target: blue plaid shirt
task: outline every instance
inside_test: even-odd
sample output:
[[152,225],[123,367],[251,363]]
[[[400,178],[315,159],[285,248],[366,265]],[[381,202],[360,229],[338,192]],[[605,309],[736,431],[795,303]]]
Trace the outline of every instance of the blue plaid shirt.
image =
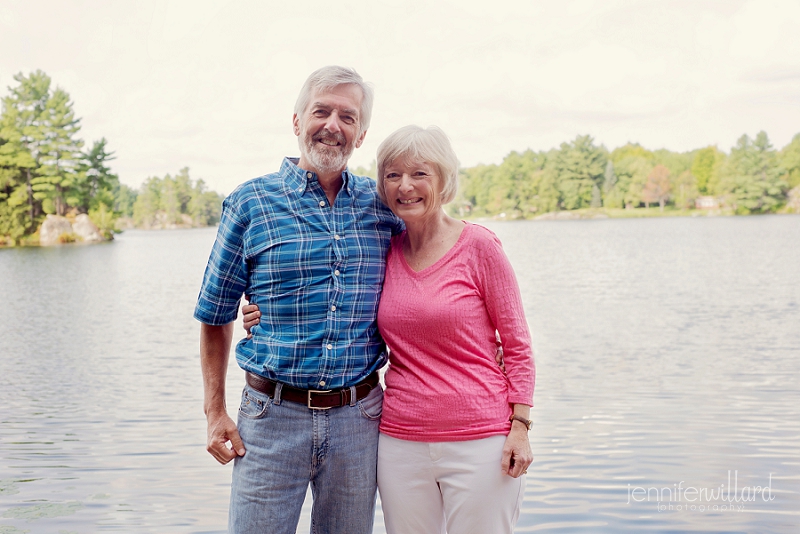
[[402,231],[402,222],[378,199],[375,181],[343,172],[344,183],[332,208],[314,173],[301,170],[292,159],[283,160],[280,171],[245,182],[225,199],[218,234],[210,256],[194,315],[202,323],[222,326],[236,319],[241,297],[246,293],[262,312],[260,324],[252,328],[253,339],[241,339],[236,348],[237,361],[244,370],[303,389],[335,389],[355,384],[386,363],[385,346],[378,332],[376,318],[385,272],[385,259],[392,235]]

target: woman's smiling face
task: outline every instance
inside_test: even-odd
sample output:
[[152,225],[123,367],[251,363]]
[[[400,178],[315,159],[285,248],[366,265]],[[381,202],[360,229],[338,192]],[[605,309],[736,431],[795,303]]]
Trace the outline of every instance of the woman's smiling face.
[[424,220],[440,211],[441,207],[440,195],[442,184],[436,165],[406,157],[401,157],[386,166],[383,177],[386,200],[391,210],[407,223]]

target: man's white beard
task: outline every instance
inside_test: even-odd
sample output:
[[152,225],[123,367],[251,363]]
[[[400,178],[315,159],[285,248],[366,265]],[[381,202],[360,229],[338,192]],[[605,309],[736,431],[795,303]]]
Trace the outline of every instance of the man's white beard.
[[[314,135],[302,137],[298,138],[300,149],[302,154],[314,167],[317,172],[327,174],[343,171],[354,149],[354,143],[346,143],[345,137],[341,134],[334,134],[325,129]],[[342,146],[327,146],[316,141],[321,138],[336,139]]]

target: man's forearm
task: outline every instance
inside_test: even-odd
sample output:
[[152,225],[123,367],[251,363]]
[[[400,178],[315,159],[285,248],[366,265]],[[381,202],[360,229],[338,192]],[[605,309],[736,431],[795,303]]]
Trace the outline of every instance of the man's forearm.
[[201,324],[200,356],[204,387],[204,411],[207,416],[213,412],[226,411],[225,394],[225,386],[228,361],[233,331],[233,323],[220,326]]

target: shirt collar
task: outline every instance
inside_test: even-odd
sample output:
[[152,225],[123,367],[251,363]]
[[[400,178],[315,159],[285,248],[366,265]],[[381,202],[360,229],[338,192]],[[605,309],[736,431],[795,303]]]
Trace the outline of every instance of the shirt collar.
[[[291,157],[285,157],[281,167],[281,173],[284,177],[286,186],[297,193],[298,195],[302,196],[308,188],[310,184],[317,181],[317,175],[313,172],[304,170],[298,167],[299,158]],[[348,167],[342,172],[343,182],[342,190],[351,196],[354,182],[351,178],[352,176]]]

